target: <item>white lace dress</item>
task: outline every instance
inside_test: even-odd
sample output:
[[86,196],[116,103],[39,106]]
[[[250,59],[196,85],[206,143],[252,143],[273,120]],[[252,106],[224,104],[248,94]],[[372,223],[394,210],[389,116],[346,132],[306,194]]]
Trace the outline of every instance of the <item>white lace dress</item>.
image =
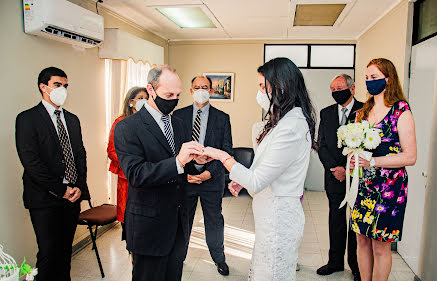
[[230,178],[244,187],[254,195],[252,205],[255,223],[255,243],[249,275],[249,281],[294,281],[296,277],[296,265],[298,258],[298,251],[303,235],[305,218],[300,199],[302,194],[310,157],[311,143],[308,136],[308,126],[300,108],[295,108],[284,116],[273,130],[266,136],[257,149],[252,166],[248,169],[238,163],[231,169]]

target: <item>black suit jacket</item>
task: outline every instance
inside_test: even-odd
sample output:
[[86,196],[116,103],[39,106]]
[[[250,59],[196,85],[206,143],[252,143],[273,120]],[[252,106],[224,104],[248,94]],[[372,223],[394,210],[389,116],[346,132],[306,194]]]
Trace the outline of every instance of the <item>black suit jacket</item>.
[[[215,108],[211,104],[209,112],[207,127],[204,144],[205,147],[208,146],[220,149],[232,155],[232,142],[231,127],[229,115]],[[204,182],[199,186],[198,184],[188,184],[188,190],[199,190],[200,187],[202,191],[218,191],[223,192],[225,181],[225,169],[221,162],[217,160],[215,160],[205,164],[205,169],[211,173],[211,179]],[[189,105],[174,112],[174,115],[182,119],[186,133],[190,136],[192,135],[193,123],[193,105]],[[194,166],[194,162],[190,162],[187,166],[187,174],[201,174]]]
[[[188,219],[185,201],[186,191],[185,193],[186,174],[178,175],[176,160],[164,135],[159,126],[144,106],[140,111],[122,120],[116,125],[114,135],[114,142],[117,155],[120,165],[128,181],[128,196],[125,217],[127,249],[136,254],[151,256],[165,256],[169,254],[176,238],[179,218],[183,228],[184,237],[188,242]],[[189,140],[179,118],[172,116],[171,120],[174,136],[176,154],[178,154],[183,143]]]
[[[320,115],[320,122],[318,136],[319,147],[318,152],[319,157],[325,169],[325,188],[327,192],[338,193],[345,193],[345,181],[339,182],[333,175],[330,169],[339,166],[345,167],[347,159],[342,153],[343,148],[337,148],[337,130],[340,126],[339,121],[338,105],[336,103],[321,110]],[[355,112],[363,107],[364,104],[354,99],[354,103],[350,115],[349,113],[347,124],[349,121],[353,122],[356,116]]]
[[[55,128],[51,118],[41,101],[37,106],[22,112],[16,117],[16,147],[21,162],[24,168],[23,179],[24,190],[23,195],[24,204],[26,208],[38,208],[60,206],[70,201],[62,198],[65,193],[67,186],[63,182],[66,167],[61,145]],[[66,123],[78,176],[76,185],[68,184],[72,187],[77,187],[81,189],[82,193],[81,199],[89,199],[89,193],[86,179],[87,175],[86,156],[86,152],[82,140],[81,128],[79,120],[77,116],[63,109]]]

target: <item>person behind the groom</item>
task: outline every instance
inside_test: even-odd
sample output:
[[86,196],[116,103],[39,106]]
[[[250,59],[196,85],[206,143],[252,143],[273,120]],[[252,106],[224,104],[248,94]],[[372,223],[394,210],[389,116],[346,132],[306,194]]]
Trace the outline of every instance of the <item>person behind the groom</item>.
[[189,236],[188,217],[185,201],[185,185],[187,176],[184,172],[184,166],[196,156],[202,153],[203,146],[194,141],[188,142],[191,136],[186,132],[180,119],[170,115],[177,104],[179,96],[182,90],[179,77],[173,68],[163,65],[150,70],[147,80],[148,101],[138,113],[128,117],[118,123],[115,129],[114,139],[116,152],[122,169],[128,181],[128,196],[125,217],[127,250],[133,253],[133,262],[132,281],[172,281],[181,280],[183,263]]
[[325,188],[329,203],[329,238],[330,242],[329,257],[328,263],[317,270],[317,275],[329,275],[335,272],[344,270],[344,257],[347,240],[348,258],[348,263],[354,277],[354,281],[360,281],[360,272],[358,267],[356,249],[357,249],[356,234],[348,227],[346,217],[346,206],[339,208],[340,204],[346,195],[345,173],[346,157],[342,153],[341,149],[337,147],[337,130],[339,126],[344,125],[355,120],[356,111],[362,108],[363,104],[354,98],[355,88],[353,79],[348,74],[338,74],[332,81],[330,85],[332,96],[336,103],[321,110],[320,115],[320,122],[318,138],[319,146],[318,155],[325,169]]
[[[189,216],[190,233],[192,228],[199,197],[202,207],[204,218],[206,241],[212,258],[217,267],[217,271],[222,275],[229,275],[229,268],[226,262],[224,251],[224,220],[222,214],[222,200],[225,184],[225,169],[221,163],[216,160],[203,165],[199,165],[193,160],[187,167],[187,179],[189,183],[187,186],[187,204]],[[220,149],[232,154],[232,144],[231,127],[229,115],[213,107],[209,102],[210,96],[213,92],[211,79],[204,76],[197,76],[192,79],[191,84],[190,92],[194,100],[193,104],[175,111],[174,115],[182,119],[184,123],[186,132],[191,135],[192,140],[196,141],[205,146],[209,146]]]

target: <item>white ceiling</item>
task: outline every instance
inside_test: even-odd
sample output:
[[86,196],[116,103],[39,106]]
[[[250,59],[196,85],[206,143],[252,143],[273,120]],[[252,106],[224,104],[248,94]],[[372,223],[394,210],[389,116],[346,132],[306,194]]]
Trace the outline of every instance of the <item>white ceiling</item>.
[[[186,40],[225,39],[317,39],[340,40],[355,40],[378,20],[397,5],[402,0],[104,0],[102,6],[124,17],[158,35],[171,41]],[[345,2],[347,5],[333,27],[293,27],[294,13],[296,4],[336,4]],[[181,29],[154,9],[158,6],[180,6],[182,5],[193,5],[200,6],[210,17],[216,25],[216,29]]]

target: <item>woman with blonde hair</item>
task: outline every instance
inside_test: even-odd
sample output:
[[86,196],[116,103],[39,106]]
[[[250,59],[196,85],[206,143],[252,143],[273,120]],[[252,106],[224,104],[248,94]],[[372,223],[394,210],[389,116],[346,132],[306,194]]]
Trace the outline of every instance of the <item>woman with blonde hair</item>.
[[[408,191],[408,177],[405,167],[415,165],[417,154],[414,119],[402,90],[396,69],[392,62],[383,58],[379,58],[369,61],[366,72],[366,86],[370,96],[361,110],[357,112],[356,122],[366,120],[380,130],[381,142],[377,148],[371,151],[372,155],[370,162],[359,157],[359,166],[365,168],[363,176],[360,180],[357,198],[351,212],[351,227],[357,234],[357,253],[360,272],[362,281],[377,280],[388,280],[392,265],[391,242],[401,241],[403,223]],[[354,165],[353,159],[350,164]]]
[[124,214],[126,206],[127,198],[128,186],[128,182],[119,164],[114,145],[114,130],[117,123],[127,117],[135,113],[141,109],[147,101],[148,96],[146,88],[142,87],[132,87],[128,92],[123,103],[122,112],[120,116],[115,120],[112,126],[109,137],[107,151],[108,157],[111,161],[109,171],[117,175],[118,175],[117,188],[117,220],[121,222],[122,228],[122,240],[125,240],[124,221]]

